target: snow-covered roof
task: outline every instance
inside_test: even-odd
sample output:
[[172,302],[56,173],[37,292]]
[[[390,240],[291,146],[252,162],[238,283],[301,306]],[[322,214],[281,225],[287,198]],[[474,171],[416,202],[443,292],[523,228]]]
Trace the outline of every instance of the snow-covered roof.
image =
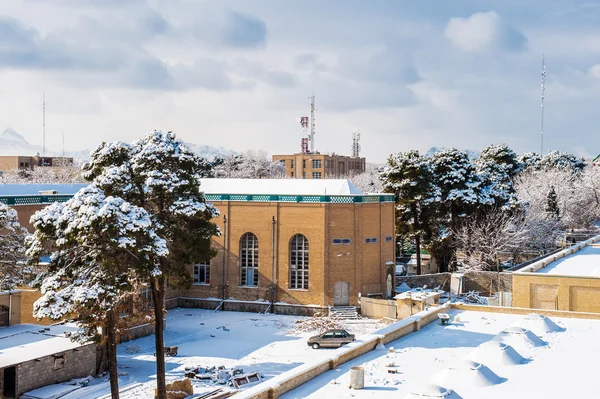
[[[372,351],[322,374],[293,390],[281,395],[282,399],[301,398],[333,398],[348,397],[351,367],[363,366],[365,377],[365,389],[350,391],[353,399],[372,398],[433,398],[494,399],[517,398],[598,398],[598,382],[595,355],[600,348],[597,336],[600,320],[548,318],[560,328],[552,330],[545,323],[531,320],[532,316],[451,310],[451,324],[442,326],[437,319],[425,327],[385,346],[385,350]],[[527,328],[528,334],[510,333],[512,326]],[[384,328],[390,329],[402,324],[405,319]],[[239,398],[250,397],[242,391]],[[443,388],[437,390],[431,384]],[[389,370],[397,372],[390,375]],[[452,391],[455,395],[445,394]]]
[[65,336],[65,332],[75,333],[78,329],[74,324],[67,323],[63,325],[45,326],[30,324],[24,324],[16,325],[4,328],[0,328],[0,369],[68,350],[79,348],[83,345],[72,341]]
[[344,179],[201,179],[200,190],[207,194],[251,194],[274,195],[364,195],[361,191],[348,180]]
[[82,188],[87,186],[89,184],[0,184],[0,196],[9,196],[32,195],[39,195],[40,191],[55,190],[57,194],[63,194],[71,195],[77,193]]
[[555,261],[537,271],[537,273],[555,275],[577,276],[588,277],[600,277],[600,244],[593,244],[583,247],[582,249]]

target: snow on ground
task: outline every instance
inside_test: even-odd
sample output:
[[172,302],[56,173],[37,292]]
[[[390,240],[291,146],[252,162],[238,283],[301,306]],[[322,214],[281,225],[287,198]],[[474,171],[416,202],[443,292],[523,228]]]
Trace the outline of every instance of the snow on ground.
[[589,245],[574,253],[549,264],[549,265],[537,271],[537,273],[574,276],[596,277],[600,277],[600,246],[596,245]]
[[[241,367],[246,372],[256,371],[262,373],[266,379],[270,378],[320,356],[324,357],[331,354],[331,350],[313,350],[307,346],[306,339],[316,333],[309,332],[299,333],[294,330],[295,322],[304,317],[237,312],[215,312],[210,310],[177,308],[169,311],[167,315],[167,328],[165,332],[165,346],[178,346],[178,355],[174,357],[166,357],[167,381],[184,377],[185,367],[210,366]],[[120,379],[121,399],[153,398],[156,373],[154,335],[120,344],[118,351],[119,371],[122,375]],[[85,399],[97,398],[109,393],[107,377],[93,380],[89,386],[72,392],[72,398]],[[357,334],[357,339],[363,338],[369,333],[383,326],[380,323],[370,321],[349,323],[346,328],[349,332]],[[214,384],[193,380],[195,391],[197,393],[216,389]]]
[[[438,392],[436,385],[455,391],[444,399],[454,398],[472,399],[539,398],[547,399],[562,398],[589,398],[600,397],[600,380],[597,376],[595,354],[600,353],[600,320],[564,319],[547,319],[516,315],[453,311],[452,317],[459,315],[460,321],[443,327],[436,320],[419,331],[388,344],[386,350],[376,350],[344,364],[285,394],[281,398],[410,398],[443,397],[422,395]],[[349,390],[350,367],[363,366],[365,370],[365,390]],[[525,333],[517,327],[499,335],[503,330],[516,325],[532,331]],[[388,367],[397,374],[390,374],[386,366],[393,363],[397,367]]]

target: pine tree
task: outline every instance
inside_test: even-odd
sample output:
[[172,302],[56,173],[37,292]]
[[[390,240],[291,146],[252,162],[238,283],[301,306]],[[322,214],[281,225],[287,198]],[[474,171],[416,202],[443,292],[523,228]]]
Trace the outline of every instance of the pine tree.
[[164,306],[167,279],[183,284],[191,282],[187,265],[209,260],[215,253],[210,247],[211,236],[220,234],[218,227],[210,221],[220,213],[206,200],[200,190],[200,178],[210,176],[212,165],[195,154],[171,132],[152,131],[130,145],[121,142],[103,143],[92,153],[90,162],[84,166],[84,177],[94,182],[111,195],[116,195],[146,210],[157,227],[157,234],[166,240],[168,255],[159,259],[154,270],[145,269],[137,270],[138,277],[146,277],[150,282],[154,309],[158,399],[166,399],[164,344]]
[[380,174],[385,192],[394,193],[396,197],[398,227],[401,234],[408,234],[415,239],[417,262],[417,274],[421,274],[421,249],[423,237],[430,235],[431,229],[430,223],[435,213],[436,201],[439,201],[439,191],[434,183],[433,174],[428,160],[419,155],[418,151],[410,151],[405,153],[392,154],[388,159],[387,164]]
[[131,293],[136,284],[136,276],[131,270],[156,269],[161,258],[168,254],[165,240],[157,236],[152,220],[144,209],[133,205],[118,197],[107,196],[100,188],[92,184],[81,190],[65,203],[55,203],[35,213],[31,219],[35,231],[28,241],[28,255],[34,265],[43,255],[51,255],[48,268],[40,273],[39,284],[42,295],[34,304],[34,316],[41,318],[46,317],[57,320],[67,315],[76,314],[81,331],[72,338],[82,341],[100,341],[99,327],[105,335],[108,355],[110,381],[112,398],[118,398],[117,348],[119,327],[119,307]]
[[435,152],[431,158],[431,163],[435,184],[440,190],[440,200],[437,209],[436,227],[431,238],[430,252],[437,262],[441,271],[448,271],[456,249],[456,243],[452,233],[457,231],[468,217],[473,214],[482,201],[480,190],[481,182],[473,164],[467,153],[454,149],[446,149]]
[[549,218],[553,218],[559,221],[560,217],[560,213],[557,194],[553,185],[550,189],[547,196],[547,202],[546,211]]
[[25,250],[24,241],[27,233],[26,229],[19,225],[16,211],[0,202],[0,291],[10,290],[23,283],[26,257],[24,252]]

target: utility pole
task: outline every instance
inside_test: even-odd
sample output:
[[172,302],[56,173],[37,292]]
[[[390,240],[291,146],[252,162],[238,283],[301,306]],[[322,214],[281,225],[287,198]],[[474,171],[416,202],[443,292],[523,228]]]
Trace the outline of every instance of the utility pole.
[[540,122],[541,134],[541,150],[540,155],[543,156],[544,154],[544,105],[545,83],[546,75],[545,60],[545,56],[543,53],[542,59],[542,63],[541,84],[541,118]]

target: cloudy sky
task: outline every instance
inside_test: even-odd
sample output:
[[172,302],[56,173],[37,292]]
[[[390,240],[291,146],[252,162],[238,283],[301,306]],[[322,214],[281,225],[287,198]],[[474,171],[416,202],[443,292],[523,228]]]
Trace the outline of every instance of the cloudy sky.
[[63,128],[67,150],[91,148],[103,140],[133,140],[149,129],[173,130],[186,141],[235,149],[264,149],[271,153],[298,152],[301,133],[295,117],[308,114],[308,97],[314,93],[318,107],[316,146],[322,152],[350,153],[352,131],[361,130],[363,153],[370,161],[381,162],[392,152],[441,146],[477,150],[488,144],[505,142],[518,152],[540,151],[540,82],[542,53],[546,54],[547,73],[545,117],[545,149],[561,149],[586,157],[600,152],[599,128],[600,110],[600,2],[567,0],[524,1],[520,0],[395,1],[329,0],[231,0],[223,1],[175,0],[12,0],[0,2],[0,131],[12,127],[33,143],[42,143],[41,93],[46,92],[48,148],[60,149],[60,138]]

